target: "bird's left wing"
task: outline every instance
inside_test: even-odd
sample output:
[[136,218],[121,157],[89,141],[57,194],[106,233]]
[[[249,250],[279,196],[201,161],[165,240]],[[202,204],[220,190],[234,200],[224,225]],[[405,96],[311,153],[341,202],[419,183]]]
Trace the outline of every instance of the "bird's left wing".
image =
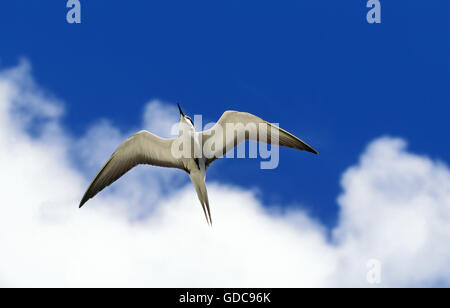
[[171,147],[175,139],[163,139],[147,131],[141,131],[131,137],[122,143],[103,167],[94,179],[85,194],[80,203],[80,208],[90,199],[96,195],[106,187],[110,185],[131,169],[140,164],[145,164],[164,167],[175,168],[185,170],[184,163],[172,155]]

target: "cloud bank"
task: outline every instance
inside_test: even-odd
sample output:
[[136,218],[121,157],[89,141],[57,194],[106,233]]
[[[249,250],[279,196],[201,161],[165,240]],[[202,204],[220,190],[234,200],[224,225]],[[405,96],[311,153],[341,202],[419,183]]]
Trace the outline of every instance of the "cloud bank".
[[[213,230],[207,227],[194,191],[183,172],[152,167],[138,167],[94,199],[82,211],[76,207],[91,178],[120,142],[133,132],[123,132],[107,121],[101,121],[79,138],[72,137],[60,123],[64,110],[62,103],[35,85],[27,62],[0,72],[0,213],[0,287],[77,287],[283,287],[372,286],[368,281],[368,261],[373,259],[381,264],[379,286],[413,286],[450,285],[450,171],[446,165],[407,151],[406,142],[401,139],[384,137],[371,142],[358,161],[342,175],[342,191],[338,199],[340,215],[337,227],[329,234],[324,226],[298,209],[281,214],[268,210],[252,192],[219,183],[208,183],[215,224]],[[152,101],[146,107],[142,127],[167,135],[172,122],[160,120],[173,108],[159,101]],[[153,121],[150,113],[160,115],[157,122]]]

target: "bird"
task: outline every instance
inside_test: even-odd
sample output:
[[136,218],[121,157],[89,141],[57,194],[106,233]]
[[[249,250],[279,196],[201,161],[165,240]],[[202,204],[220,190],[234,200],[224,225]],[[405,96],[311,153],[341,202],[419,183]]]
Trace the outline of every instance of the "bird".
[[[249,140],[282,146],[317,154],[319,153],[306,143],[290,133],[250,113],[230,110],[225,111],[213,127],[208,130],[196,132],[193,121],[189,116],[184,114],[179,104],[177,104],[180,117],[179,136],[175,138],[165,139],[145,130],[140,131],[123,142],[111,156],[92,181],[79,204],[79,208],[83,207],[87,201],[94,197],[104,189],[116,181],[131,169],[139,165],[150,165],[184,170],[189,176],[194,186],[208,225],[212,226],[212,219],[206,184],[206,171],[215,160],[221,157],[228,151],[244,141]],[[231,136],[227,136],[227,131],[222,129],[228,125],[235,125],[235,130]],[[186,155],[180,155],[182,151]],[[213,146],[207,147],[208,144]]]

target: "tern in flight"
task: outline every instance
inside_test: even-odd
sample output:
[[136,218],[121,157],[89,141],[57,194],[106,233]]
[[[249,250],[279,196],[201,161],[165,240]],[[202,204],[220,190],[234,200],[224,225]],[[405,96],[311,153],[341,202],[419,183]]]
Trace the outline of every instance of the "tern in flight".
[[[80,208],[90,199],[95,196],[106,187],[113,183],[134,167],[141,164],[180,169],[188,173],[194,185],[208,224],[212,225],[211,214],[205,180],[206,172],[212,162],[219,158],[245,140],[250,140],[283,146],[318,154],[313,148],[292,134],[249,113],[234,111],[226,111],[211,129],[200,132],[195,132],[192,119],[183,112],[178,104],[180,115],[179,137],[169,139],[163,139],[147,131],[141,131],[129,138],[120,145],[93,180],[82,199],[80,203]],[[228,139],[225,128],[229,124],[236,125],[233,134]],[[189,155],[179,155],[176,150],[183,148],[185,144],[189,145]],[[209,149],[214,153],[206,153],[206,143],[215,145]],[[255,130],[253,134],[247,130],[249,126],[254,125]]]

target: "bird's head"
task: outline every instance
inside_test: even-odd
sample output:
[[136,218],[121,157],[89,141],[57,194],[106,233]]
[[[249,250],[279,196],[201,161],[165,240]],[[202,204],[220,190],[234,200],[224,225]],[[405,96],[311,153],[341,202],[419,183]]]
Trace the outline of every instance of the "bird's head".
[[193,130],[194,128],[194,124],[192,119],[188,116],[184,114],[179,104],[177,104],[179,109],[180,115],[180,130],[185,129]]

